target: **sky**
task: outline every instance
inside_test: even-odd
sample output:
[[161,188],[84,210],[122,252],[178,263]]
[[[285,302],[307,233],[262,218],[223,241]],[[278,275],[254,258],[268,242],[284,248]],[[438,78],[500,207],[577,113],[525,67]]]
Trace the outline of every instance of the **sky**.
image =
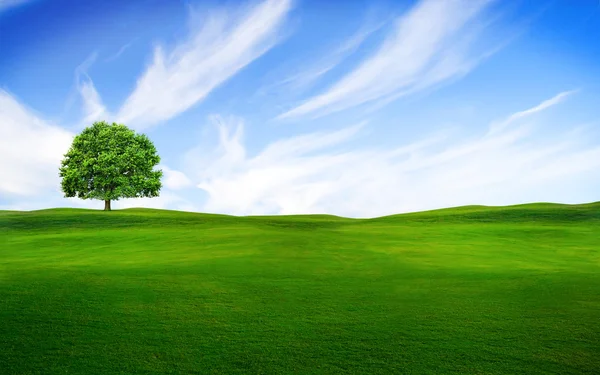
[[75,135],[96,121],[118,122],[150,137],[159,152],[164,178],[160,197],[114,201],[113,208],[146,207],[240,215],[325,213],[349,217],[370,217],[464,205],[505,205],[535,202],[580,203],[600,201],[600,2],[596,0],[389,0],[383,1],[350,0],[175,1],[171,0],[0,0],[0,210],[31,210],[58,207],[103,208],[103,202],[63,197],[57,170]]

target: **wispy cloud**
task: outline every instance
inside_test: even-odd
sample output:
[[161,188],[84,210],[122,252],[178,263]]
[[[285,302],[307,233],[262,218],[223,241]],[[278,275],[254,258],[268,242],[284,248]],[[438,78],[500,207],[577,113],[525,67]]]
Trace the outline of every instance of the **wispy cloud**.
[[394,99],[406,93],[424,89],[457,76],[463,75],[474,67],[484,54],[490,52],[474,52],[473,48],[483,30],[481,17],[484,11],[494,0],[422,0],[411,10],[397,19],[393,29],[381,46],[374,54],[323,93],[309,99],[298,106],[279,116],[280,119],[309,115],[320,116],[339,111],[366,103]]
[[88,126],[95,121],[100,120],[109,115],[94,85],[92,80],[88,74],[88,70],[97,58],[97,53],[92,53],[86,60],[75,69],[75,77],[77,90],[79,93],[83,102],[84,115],[83,122],[86,126]]
[[517,112],[513,114],[503,121],[498,123],[494,123],[491,127],[491,132],[499,131],[505,128],[514,122],[520,119],[534,114],[543,111],[564,101],[568,97],[576,93],[579,90],[572,90],[568,91],[562,92],[553,97],[542,102],[536,106],[532,108],[523,111]]
[[294,91],[294,92],[305,89],[313,84],[320,78],[335,68],[358,50],[358,49],[373,33],[382,28],[385,22],[376,22],[370,19],[364,23],[362,27],[326,56],[318,61],[307,69],[294,73],[279,81],[267,87],[265,90],[270,90],[276,87]]
[[220,130],[220,147],[208,164],[213,167],[199,169],[200,187],[208,193],[209,198],[203,210],[236,214],[257,214],[328,213],[357,217],[370,217],[395,213],[469,204],[508,204],[537,200],[562,201],[571,199],[573,190],[565,190],[564,182],[571,178],[585,178],[588,183],[600,183],[600,177],[595,177],[588,172],[600,166],[600,147],[585,147],[585,135],[559,129],[550,137],[546,128],[543,138],[532,124],[536,115],[557,105],[570,94],[565,92],[532,108],[507,117],[499,123],[511,124],[500,128],[494,127],[492,123],[485,132],[470,139],[453,140],[441,134],[393,149],[362,149],[351,151],[336,151],[335,146],[344,144],[358,134],[362,125],[354,126],[336,131],[302,135],[274,142],[253,157],[248,156],[243,143],[243,122],[238,118],[232,125],[222,118],[216,118],[216,125]]
[[105,59],[104,61],[107,62],[115,61],[117,59],[137,40],[137,38],[124,45],[114,54]]
[[196,25],[189,39],[176,46],[171,53],[167,53],[159,46],[155,48],[153,61],[138,81],[135,89],[123,105],[116,116],[117,120],[131,125],[138,129],[143,129],[170,118],[186,110],[203,99],[214,89],[270,49],[280,40],[279,33],[285,19],[292,6],[292,0],[266,0],[249,8],[247,13],[239,16],[230,11],[213,12],[205,21]]

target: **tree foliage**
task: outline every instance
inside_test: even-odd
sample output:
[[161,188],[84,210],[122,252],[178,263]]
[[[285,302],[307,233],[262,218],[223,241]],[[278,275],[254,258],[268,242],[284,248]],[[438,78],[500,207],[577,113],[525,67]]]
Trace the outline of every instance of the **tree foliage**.
[[160,161],[156,148],[146,135],[136,133],[132,130],[121,124],[101,122],[95,122],[92,126],[88,127],[75,137],[71,146],[62,162],[60,167],[61,187],[66,197],[77,197],[83,199],[97,199],[106,201],[105,209],[110,209],[110,201],[122,198],[157,197],[161,188],[162,171],[153,169]]

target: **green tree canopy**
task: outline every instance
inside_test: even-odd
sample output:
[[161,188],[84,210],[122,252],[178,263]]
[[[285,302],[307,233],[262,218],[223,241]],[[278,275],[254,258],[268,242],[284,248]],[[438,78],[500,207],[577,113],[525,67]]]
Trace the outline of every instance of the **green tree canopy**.
[[71,146],[62,162],[60,167],[61,187],[66,197],[77,197],[83,199],[97,199],[105,201],[105,210],[110,210],[110,201],[122,198],[157,197],[162,186],[160,180],[164,172],[153,169],[160,161],[156,148],[146,135],[137,133],[121,124],[101,122],[95,122],[92,126],[88,127],[75,137]]

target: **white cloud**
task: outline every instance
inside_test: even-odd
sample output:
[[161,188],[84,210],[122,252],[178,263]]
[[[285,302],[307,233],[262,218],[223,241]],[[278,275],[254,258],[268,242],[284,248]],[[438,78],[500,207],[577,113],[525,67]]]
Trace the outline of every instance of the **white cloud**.
[[160,165],[157,167],[163,171],[163,178],[162,182],[164,187],[171,190],[178,190],[183,189],[189,187],[193,185],[189,178],[181,171],[174,170],[170,168],[165,165]]
[[[228,212],[240,214],[253,214],[282,211],[283,213],[301,211],[303,207],[310,210],[313,197],[318,197],[318,192],[327,190],[327,183],[314,182],[303,184],[304,180],[316,176],[322,169],[330,169],[343,162],[345,157],[324,158],[320,156],[306,156],[325,147],[330,147],[341,143],[356,134],[364,124],[362,123],[336,132],[312,134],[279,141],[271,144],[256,157],[248,159],[244,148],[241,143],[243,123],[239,119],[234,129],[230,129],[221,117],[212,118],[219,128],[220,137],[219,156],[204,165],[198,172],[197,176],[203,182],[197,185],[211,195],[205,209],[216,212]],[[292,191],[289,187],[297,182],[299,189]],[[290,196],[286,203],[282,203],[281,197]],[[297,202],[296,198],[303,200],[304,204]]]
[[20,103],[10,94],[0,89],[0,177],[0,193],[4,195],[31,196],[50,189],[58,189],[60,185],[58,173],[60,161],[70,146],[74,135],[59,127],[51,124],[41,119]]
[[209,164],[214,167],[199,170],[201,182],[198,186],[206,191],[209,197],[203,209],[207,211],[241,215],[258,214],[328,213],[356,217],[370,217],[396,213],[470,204],[484,204],[499,205],[525,202],[533,196],[540,200],[561,202],[572,199],[574,190],[565,190],[569,179],[582,179],[589,185],[600,186],[600,177],[588,172],[600,168],[600,147],[584,148],[585,135],[558,129],[551,137],[545,128],[543,138],[532,122],[537,114],[560,103],[569,93],[562,93],[540,105],[507,117],[502,123],[507,125],[499,129],[492,123],[484,133],[467,140],[452,140],[442,134],[394,149],[384,150],[365,149],[350,151],[335,151],[334,146],[343,144],[359,133],[360,125],[335,131],[297,136],[272,143],[254,157],[248,156],[242,142],[242,124],[240,119],[233,127],[218,118],[221,137],[218,153]]
[[406,14],[397,19],[393,30],[378,50],[353,70],[323,93],[309,99],[300,105],[279,116],[280,119],[308,115],[321,116],[371,102],[388,101],[410,92],[421,90],[462,75],[471,70],[486,53],[475,53],[471,50],[483,32],[483,23],[479,18],[492,0],[422,0]]
[[170,53],[165,53],[160,45],[155,49],[153,62],[138,81],[135,89],[125,102],[116,116],[118,122],[126,123],[139,130],[173,117],[186,110],[203,99],[214,89],[274,46],[279,40],[279,32],[292,5],[292,0],[266,0],[248,9],[247,13],[235,16],[224,12],[214,12],[203,22],[195,25],[190,39],[180,44]]

